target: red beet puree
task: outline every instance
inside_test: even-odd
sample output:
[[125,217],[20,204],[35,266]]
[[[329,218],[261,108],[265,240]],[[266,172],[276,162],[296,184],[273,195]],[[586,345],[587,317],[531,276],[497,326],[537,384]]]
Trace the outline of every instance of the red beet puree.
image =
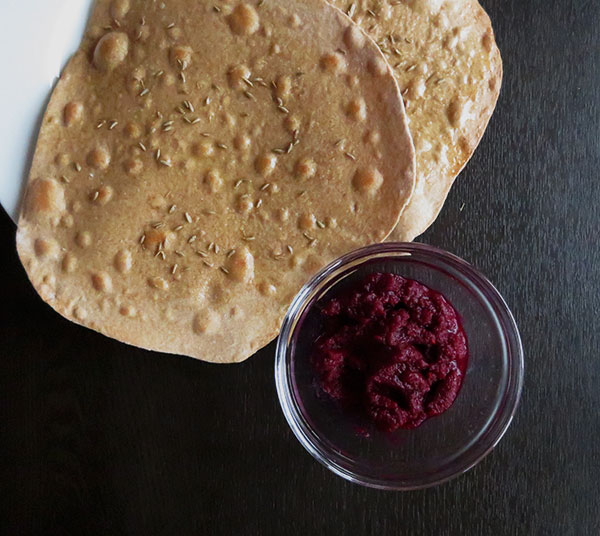
[[318,375],[322,389],[345,409],[365,416],[384,431],[416,428],[428,418],[441,414],[451,406],[460,390],[468,359],[467,339],[456,310],[443,295],[416,281],[387,273],[376,273],[369,275],[353,287],[340,292],[321,306],[321,313],[324,318],[324,330],[315,343],[313,363]]

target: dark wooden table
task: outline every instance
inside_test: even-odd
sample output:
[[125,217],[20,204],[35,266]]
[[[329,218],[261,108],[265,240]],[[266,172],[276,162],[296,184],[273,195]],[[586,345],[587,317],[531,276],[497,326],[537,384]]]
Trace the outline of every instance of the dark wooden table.
[[521,406],[507,435],[493,453],[468,474],[437,488],[411,493],[380,492],[349,484],[325,470],[305,452],[288,429],[278,405],[273,380],[273,344],[240,366],[219,366],[147,352],[129,347],[67,322],[42,303],[29,284],[15,253],[15,227],[3,212],[0,216],[1,285],[0,321],[0,533],[15,535],[95,534],[188,535],[271,534],[600,535],[600,250],[600,3],[596,0],[486,0],[504,59],[505,77],[500,102],[481,146],[451,194],[441,218],[421,240],[450,250],[472,262],[495,282],[511,306],[521,329],[526,355],[526,380]]

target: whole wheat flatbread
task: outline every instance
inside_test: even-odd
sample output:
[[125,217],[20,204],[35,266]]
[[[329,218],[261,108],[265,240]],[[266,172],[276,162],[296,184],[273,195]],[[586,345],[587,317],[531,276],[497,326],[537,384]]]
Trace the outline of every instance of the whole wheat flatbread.
[[17,233],[18,252],[33,285],[45,301],[66,318],[132,345],[219,362],[240,362],[275,337],[288,304],[310,274],[349,249],[387,238],[414,189],[415,157],[397,84],[378,47],[344,15],[322,0],[193,1],[102,0],[97,3],[79,51],[68,64],[52,96],[42,124]]
[[495,107],[501,86],[502,72],[501,56],[496,45],[490,19],[476,0],[329,0],[332,4],[344,11],[372,37],[376,40],[392,67],[403,94],[411,132],[415,144],[417,163],[417,181],[414,194],[389,240],[410,241],[423,232],[434,222],[456,177],[472,155],[482,136]]

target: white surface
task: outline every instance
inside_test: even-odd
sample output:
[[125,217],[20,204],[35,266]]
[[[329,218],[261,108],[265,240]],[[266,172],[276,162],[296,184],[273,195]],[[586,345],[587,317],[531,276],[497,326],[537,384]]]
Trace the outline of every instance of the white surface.
[[3,27],[0,33],[0,63],[3,67],[0,83],[0,97],[3,118],[0,128],[0,202],[13,221],[17,220],[22,190],[27,177],[42,115],[55,82],[66,62],[79,45],[88,16],[92,0],[0,0],[0,17],[3,22]]

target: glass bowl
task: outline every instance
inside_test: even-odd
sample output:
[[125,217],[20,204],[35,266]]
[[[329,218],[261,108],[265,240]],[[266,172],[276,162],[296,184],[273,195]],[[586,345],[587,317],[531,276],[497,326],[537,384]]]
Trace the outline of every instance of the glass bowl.
[[[335,473],[352,482],[376,488],[396,490],[412,490],[439,484],[465,472],[476,464],[498,443],[510,424],[519,400],[523,381],[523,350],[515,321],[506,303],[491,283],[468,263],[449,253],[427,245],[415,243],[384,243],[356,250],[331,263],[308,282],[294,299],[284,320],[276,351],[275,376],[278,395],[285,417],[298,440],[316,459]],[[332,291],[371,272],[390,272],[419,281],[446,296],[458,312],[468,339],[469,361],[462,387],[453,405],[444,414],[428,419],[417,429],[383,432],[345,412],[321,390],[310,360],[311,352],[320,327],[320,313],[315,305]]]

